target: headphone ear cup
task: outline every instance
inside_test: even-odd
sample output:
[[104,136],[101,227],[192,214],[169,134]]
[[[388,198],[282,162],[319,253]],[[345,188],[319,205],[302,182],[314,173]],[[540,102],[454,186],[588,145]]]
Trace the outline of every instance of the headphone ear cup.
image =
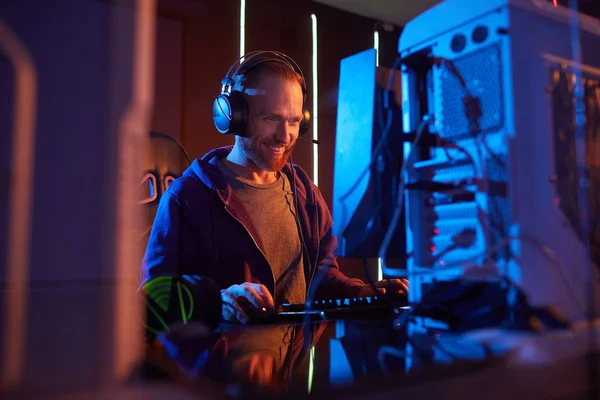
[[229,100],[229,96],[225,94],[221,94],[215,98],[213,105],[213,121],[217,130],[223,134],[229,133],[229,131],[231,124],[231,108]]
[[311,115],[309,110],[304,108],[303,113],[303,119],[300,124],[299,131],[299,135],[301,135],[305,134],[308,130],[310,126]]
[[232,134],[240,136],[245,136],[246,132],[248,112],[248,108],[246,100],[243,94],[238,91],[233,91],[227,95],[227,93],[217,96],[213,104],[213,121],[218,131],[223,134]]

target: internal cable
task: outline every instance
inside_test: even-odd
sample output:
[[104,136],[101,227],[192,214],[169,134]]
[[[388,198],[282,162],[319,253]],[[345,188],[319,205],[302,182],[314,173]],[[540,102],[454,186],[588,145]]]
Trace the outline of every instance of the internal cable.
[[[568,282],[564,273],[565,268],[558,260],[555,254],[550,248],[531,237],[524,235],[509,236],[500,242],[486,250],[461,261],[461,264],[450,265],[438,267],[434,269],[426,268],[416,268],[409,274],[412,276],[426,276],[441,271],[455,270],[459,269],[464,273],[469,270],[474,269],[482,269],[481,263],[474,264],[481,258],[483,258],[482,262],[485,264],[485,260],[489,259],[497,251],[507,246],[513,241],[519,240],[527,242],[531,244],[540,251],[543,256],[547,259],[561,276],[566,292],[577,307],[584,315],[588,315],[585,305],[580,302],[576,295],[574,290]],[[506,280],[510,280],[508,276],[504,276],[500,275],[500,277]],[[402,274],[399,275],[408,277],[408,273]]]
[[409,153],[405,158],[400,172],[396,206],[391,220],[379,250],[379,257],[381,260],[383,274],[387,274],[386,271],[391,271],[387,264],[387,255],[389,247],[398,225],[403,212],[404,200],[404,195],[405,177],[407,167],[411,162],[415,147],[418,143],[423,133],[430,124],[433,123],[433,119],[428,115],[424,115],[418,127],[415,138],[411,145]]

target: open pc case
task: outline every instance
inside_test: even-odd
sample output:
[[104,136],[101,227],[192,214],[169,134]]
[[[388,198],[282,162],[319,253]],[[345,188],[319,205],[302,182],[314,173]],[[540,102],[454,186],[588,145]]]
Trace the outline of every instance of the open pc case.
[[[407,23],[399,42],[399,53],[402,59],[403,132],[418,133],[416,140],[405,144],[403,175],[403,203],[406,219],[407,271],[383,265],[386,276],[408,276],[411,283],[410,301],[416,304],[427,302],[440,283],[497,280],[525,295],[529,304],[536,306],[552,306],[572,321],[583,320],[600,314],[599,250],[600,246],[600,176],[598,170],[600,120],[600,21],[547,1],[537,0],[446,0]],[[507,289],[505,302],[514,304],[515,291]]]

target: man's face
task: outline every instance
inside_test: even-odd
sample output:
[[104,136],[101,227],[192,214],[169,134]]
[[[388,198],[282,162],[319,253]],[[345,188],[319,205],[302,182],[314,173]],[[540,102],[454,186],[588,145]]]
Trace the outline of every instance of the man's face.
[[248,137],[238,137],[237,142],[248,159],[261,169],[268,171],[280,171],[287,161],[299,135],[299,129],[303,116],[302,110],[303,100],[301,85],[296,81],[285,80],[281,78],[268,76],[261,79],[252,92],[258,94],[248,96],[249,108]]

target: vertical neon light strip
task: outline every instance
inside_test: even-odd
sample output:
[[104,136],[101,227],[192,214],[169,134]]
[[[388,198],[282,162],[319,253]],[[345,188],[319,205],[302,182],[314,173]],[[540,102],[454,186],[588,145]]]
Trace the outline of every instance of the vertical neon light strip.
[[[311,14],[312,28],[312,77],[313,81],[312,88],[313,101],[312,120],[313,139],[318,141],[318,66],[317,59],[318,54],[317,39],[317,18],[315,14]],[[316,186],[318,186],[318,160],[318,145],[313,143],[313,181]]]
[[379,33],[376,29],[374,32],[374,47],[376,51],[376,66],[379,66]]
[[[318,141],[318,71],[317,32],[317,19],[316,14],[311,14],[312,34],[312,78],[313,82],[312,87],[313,103],[312,117],[313,139]],[[311,394],[314,371],[314,364],[315,348],[313,345],[310,350],[309,360],[308,383],[308,393]],[[316,186],[318,186],[318,145],[313,144],[313,181]]]
[[245,53],[245,18],[246,4],[246,0],[240,0],[240,49],[239,47],[240,53],[240,58],[242,58]]
[[[379,33],[376,29],[374,32],[374,48],[376,52],[376,65],[378,68],[379,64]],[[382,263],[382,259],[378,257],[377,278],[378,281],[383,279]]]

